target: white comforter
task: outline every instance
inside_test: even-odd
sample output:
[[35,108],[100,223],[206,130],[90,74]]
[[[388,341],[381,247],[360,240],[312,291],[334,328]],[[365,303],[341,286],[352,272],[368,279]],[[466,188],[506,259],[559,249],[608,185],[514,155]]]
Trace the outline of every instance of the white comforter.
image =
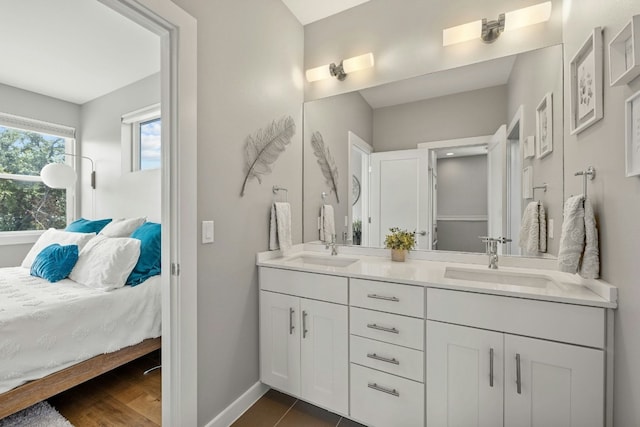
[[55,283],[31,276],[28,268],[0,268],[0,394],[31,380],[37,379],[97,355],[116,351],[127,346],[136,344],[147,338],[155,338],[161,335],[161,290],[160,277],[156,276],[133,288],[128,286],[109,292],[89,288],[68,279]]

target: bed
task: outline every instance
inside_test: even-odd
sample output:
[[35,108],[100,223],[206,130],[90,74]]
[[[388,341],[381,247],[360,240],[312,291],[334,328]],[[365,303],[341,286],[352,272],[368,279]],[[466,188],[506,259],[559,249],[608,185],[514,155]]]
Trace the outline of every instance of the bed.
[[107,292],[85,286],[68,279],[53,283],[31,275],[27,267],[0,268],[0,418],[22,409],[155,350],[160,348],[161,320],[161,291],[160,276],[155,276],[134,287],[127,286]]

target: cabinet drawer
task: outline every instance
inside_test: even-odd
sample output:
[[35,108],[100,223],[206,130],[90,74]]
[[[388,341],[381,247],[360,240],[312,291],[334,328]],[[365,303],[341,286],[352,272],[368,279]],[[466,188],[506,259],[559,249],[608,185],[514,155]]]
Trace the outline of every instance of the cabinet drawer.
[[543,301],[429,288],[427,292],[427,319],[528,336],[604,349],[605,329],[605,310],[601,308]]
[[359,279],[350,279],[350,304],[354,306],[410,316],[424,318],[424,288],[419,286],[413,286],[394,283],[383,282]]
[[357,365],[351,363],[351,409],[350,413],[352,418],[371,427],[417,427],[424,426],[424,384],[402,378]]
[[296,271],[264,267],[259,267],[259,275],[260,289],[319,300],[341,304],[345,305],[348,304],[348,279],[344,277],[333,276]]
[[421,351],[424,350],[424,320],[352,307],[350,309],[350,330],[351,334],[386,342],[416,349]]
[[350,361],[362,365],[420,382],[424,382],[424,353],[420,351],[352,335],[350,338]]

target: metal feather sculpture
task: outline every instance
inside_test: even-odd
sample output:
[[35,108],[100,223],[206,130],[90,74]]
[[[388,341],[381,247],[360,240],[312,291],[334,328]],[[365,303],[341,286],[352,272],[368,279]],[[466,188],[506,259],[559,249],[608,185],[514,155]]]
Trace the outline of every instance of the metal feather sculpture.
[[294,120],[291,116],[287,116],[273,122],[265,128],[260,129],[253,135],[246,136],[245,145],[245,170],[246,174],[240,195],[244,196],[245,190],[249,180],[255,178],[261,183],[261,176],[272,172],[271,166],[278,158],[291,142],[291,138],[295,133],[296,128]]
[[330,153],[329,148],[325,146],[321,133],[317,131],[312,134],[311,140],[311,144],[318,163],[325,178],[327,183],[333,191],[335,193],[337,202],[339,203],[339,199],[337,187],[338,181],[338,169],[333,158]]

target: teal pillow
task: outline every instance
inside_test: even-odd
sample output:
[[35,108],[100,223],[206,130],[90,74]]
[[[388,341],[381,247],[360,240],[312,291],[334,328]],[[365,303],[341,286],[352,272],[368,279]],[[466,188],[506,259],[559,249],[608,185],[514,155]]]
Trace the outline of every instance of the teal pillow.
[[140,254],[138,261],[128,278],[126,282],[127,285],[135,286],[143,282],[150,277],[160,274],[161,270],[161,224],[150,222],[146,222],[139,227],[132,233],[130,237],[141,241]]
[[98,234],[106,225],[112,221],[112,219],[89,220],[82,218],[74,221],[68,225],[65,229],[65,231],[85,233],[94,233]]
[[78,245],[71,245],[61,246],[60,244],[54,243],[44,248],[36,257],[31,267],[30,275],[43,278],[53,283],[68,277],[77,262],[79,253]]

